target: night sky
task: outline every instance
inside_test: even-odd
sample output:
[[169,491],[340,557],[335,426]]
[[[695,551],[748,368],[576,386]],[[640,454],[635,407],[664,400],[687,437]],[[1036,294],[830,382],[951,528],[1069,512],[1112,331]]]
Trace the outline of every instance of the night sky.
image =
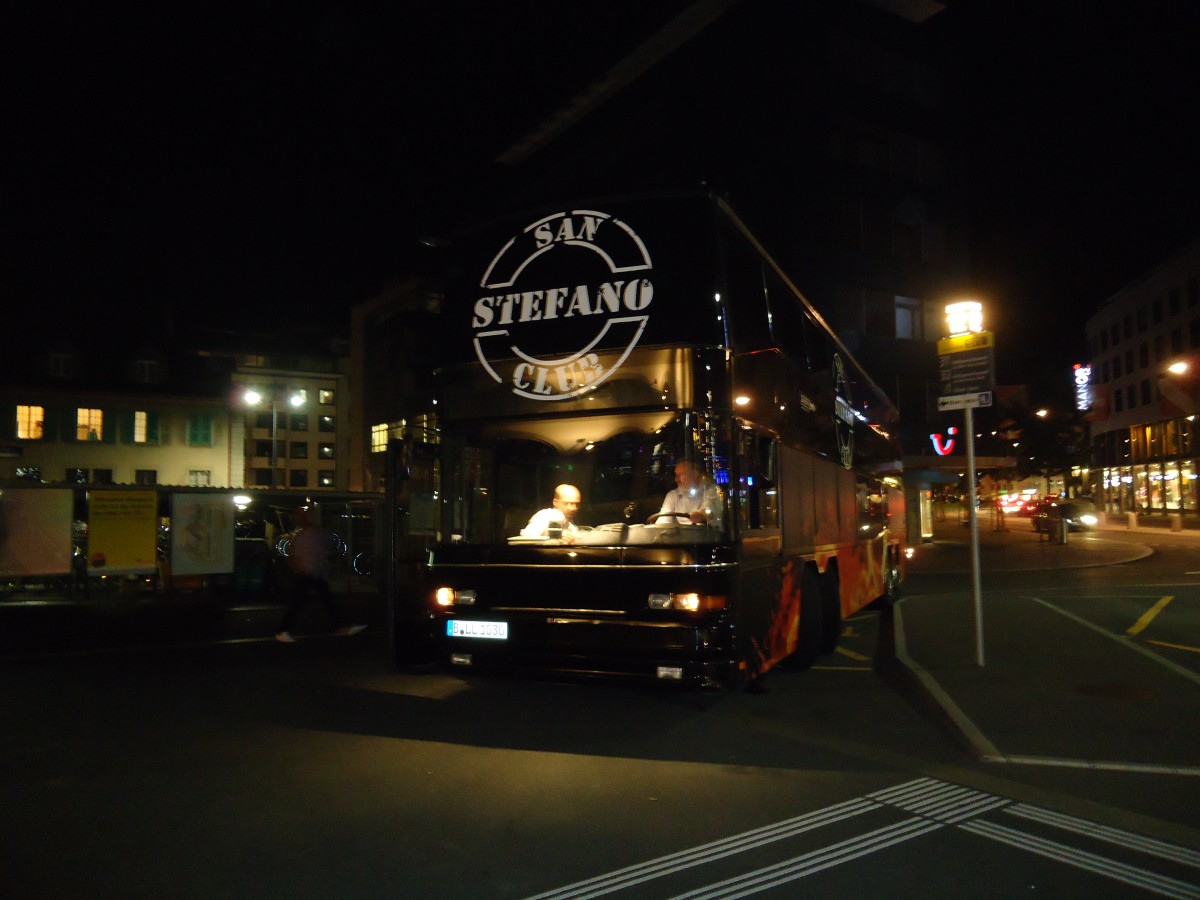
[[[236,13],[204,5],[29,7],[3,13],[8,69],[3,173],[5,230],[0,275],[7,308],[51,330],[71,320],[118,327],[157,322],[171,308],[177,322],[266,328],[283,316],[341,325],[351,307],[403,271],[419,237],[453,197],[485,184],[494,157],[687,4],[624,0],[595,4],[449,2],[423,4],[239,6]],[[1189,0],[1069,3],[961,0],[936,27],[946,52],[974,208],[975,280],[1006,363],[1005,342],[1067,364],[1083,357],[1083,323],[1105,297],[1200,232],[1196,89],[1200,82],[1200,5]]]

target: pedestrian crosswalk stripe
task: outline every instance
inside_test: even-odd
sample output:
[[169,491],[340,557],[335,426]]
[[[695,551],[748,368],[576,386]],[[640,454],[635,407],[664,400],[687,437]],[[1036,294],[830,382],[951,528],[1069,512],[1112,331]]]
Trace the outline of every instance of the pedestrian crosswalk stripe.
[[677,896],[674,900],[732,900],[768,890],[912,839],[950,827],[1091,872],[1119,882],[1183,900],[1200,900],[1200,886],[982,818],[996,811],[1174,863],[1200,868],[1200,853],[1184,847],[932,778],[918,778],[845,802],[538,894],[529,900],[586,900],[617,892],[800,835],[874,811],[890,809],[907,814],[908,818],[733,877],[724,879]]

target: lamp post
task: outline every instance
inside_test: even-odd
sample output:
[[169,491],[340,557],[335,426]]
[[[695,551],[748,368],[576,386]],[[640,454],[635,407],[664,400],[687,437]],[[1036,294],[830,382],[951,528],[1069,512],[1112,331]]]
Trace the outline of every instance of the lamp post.
[[[977,493],[976,484],[975,439],[973,416],[973,404],[968,403],[964,407],[965,420],[968,491],[968,517],[972,570],[973,599],[975,616],[976,646],[977,665],[984,667],[984,641],[983,634],[980,556],[976,502]],[[962,301],[946,305],[946,316],[950,339],[984,334],[981,304],[975,301]]]
[[[278,405],[280,397],[285,393],[284,389],[277,385],[271,385],[266,388],[262,389],[252,387],[247,389],[243,395],[243,400],[248,406],[256,407],[269,396],[271,406],[270,451],[270,488],[274,490],[277,486],[277,444],[278,422]],[[304,405],[305,401],[304,391],[294,390],[287,393],[287,400],[289,407],[298,408]]]

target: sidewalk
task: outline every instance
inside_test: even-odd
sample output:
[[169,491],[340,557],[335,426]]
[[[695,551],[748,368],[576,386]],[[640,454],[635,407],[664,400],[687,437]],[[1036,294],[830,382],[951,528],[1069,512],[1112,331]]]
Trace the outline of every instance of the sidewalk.
[[[1150,554],[1150,548],[1104,539],[1111,531],[1144,535],[1170,535],[1181,540],[1192,539],[1200,548],[1200,533],[1193,531],[1174,533],[1167,527],[1140,527],[1130,530],[1125,523],[1100,525],[1093,533],[1069,533],[1066,544],[1057,543],[1053,538],[1034,531],[1031,519],[1012,516],[1006,517],[1005,530],[996,531],[991,511],[982,511],[978,518],[978,529],[981,571],[987,573],[1108,565],[1136,560]],[[916,545],[915,554],[908,567],[909,575],[940,574],[959,574],[971,571],[970,532],[964,520],[948,514],[944,519],[933,521],[933,540]]]
[[[215,641],[272,641],[286,607],[287,597],[217,589],[143,591],[127,594],[114,592],[18,591],[0,603],[0,659],[134,647],[167,647]],[[335,599],[346,619],[380,631],[387,623],[387,605],[378,591],[334,590]],[[321,605],[314,599],[303,608],[295,634],[305,637],[327,636],[331,627]]]
[[[944,713],[982,761],[1200,776],[1200,715],[1200,675],[1159,655],[1147,643],[1109,632],[1077,616],[1050,591],[1016,596],[996,584],[1007,574],[1024,571],[1109,565],[1141,559],[1153,552],[1145,544],[1114,539],[1116,530],[1152,541],[1175,540],[1200,547],[1200,534],[1172,532],[1169,527],[1129,529],[1126,524],[1104,526],[1090,534],[1071,534],[1063,546],[1033,532],[1030,520],[1010,517],[1007,531],[994,531],[989,517],[979,518],[980,567],[982,576],[983,667],[978,663],[975,604],[969,588],[939,593],[935,576],[970,574],[970,533],[957,519],[935,523],[933,540],[917,546],[905,591],[913,596],[898,602],[893,614],[896,657]],[[913,578],[923,581],[916,593]]]

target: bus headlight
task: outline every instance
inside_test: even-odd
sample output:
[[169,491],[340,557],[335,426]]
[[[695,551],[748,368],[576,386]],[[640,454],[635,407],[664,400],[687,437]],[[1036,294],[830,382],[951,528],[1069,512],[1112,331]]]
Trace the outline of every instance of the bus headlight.
[[456,590],[449,587],[443,586],[436,589],[434,595],[435,601],[439,606],[446,607],[457,605],[473,605],[476,598],[476,592],[470,589],[462,590]]
[[648,596],[648,608],[658,610],[673,609],[691,612],[705,610],[724,609],[727,605],[727,598],[722,595],[705,595],[689,592],[687,593],[653,593]]

